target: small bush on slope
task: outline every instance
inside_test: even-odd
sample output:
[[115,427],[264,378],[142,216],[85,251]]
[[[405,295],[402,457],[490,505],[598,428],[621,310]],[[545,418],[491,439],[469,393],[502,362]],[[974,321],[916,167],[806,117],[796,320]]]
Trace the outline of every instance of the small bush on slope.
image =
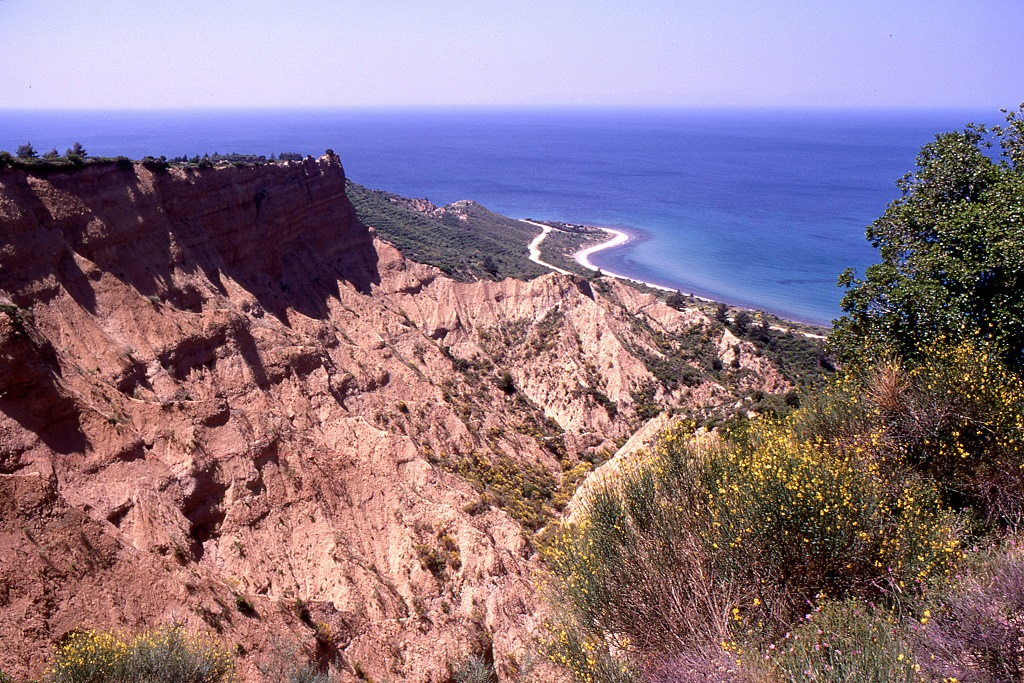
[[181,626],[175,625],[136,635],[128,635],[112,632],[83,631],[75,632],[57,648],[54,660],[45,680],[49,683],[133,683],[140,680],[149,683],[220,683],[231,680],[234,665],[231,653],[212,637],[186,632]]
[[763,656],[772,679],[794,683],[818,683],[822,681],[847,681],[861,683],[917,683],[922,680],[921,665],[915,656],[903,619],[892,610],[880,609],[854,601],[826,603],[807,614],[792,631],[784,636],[778,644],[767,649]]

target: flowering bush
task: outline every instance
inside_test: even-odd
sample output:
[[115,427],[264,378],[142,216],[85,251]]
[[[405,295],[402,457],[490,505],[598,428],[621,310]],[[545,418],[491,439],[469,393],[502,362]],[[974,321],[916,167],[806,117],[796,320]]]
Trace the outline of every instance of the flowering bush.
[[897,604],[922,595],[935,577],[944,577],[960,558],[958,523],[943,507],[935,487],[917,475],[898,478],[875,459],[870,435],[851,442],[799,439],[789,424],[765,422],[755,425],[743,442],[727,444],[692,439],[678,431],[665,435],[655,453],[620,475],[618,482],[592,493],[578,523],[560,529],[546,550],[559,603],[569,616],[554,628],[553,659],[568,666],[580,680],[589,680],[609,653],[629,668],[651,659],[691,651],[704,645],[770,638],[785,631],[799,611],[824,599],[865,598]]
[[210,636],[186,632],[179,624],[135,635],[90,630],[73,632],[58,648],[46,679],[49,683],[126,683],[140,681],[151,683],[220,683],[231,680],[233,672],[233,660],[230,652]]
[[959,556],[958,525],[952,515],[942,509],[936,487],[916,477],[898,478],[878,465],[869,442],[846,444],[799,440],[785,425],[765,424],[756,428],[749,442],[727,449],[707,464],[704,493],[711,532],[704,540],[713,573],[740,585],[757,603],[747,611],[765,627],[765,619],[785,626],[815,596],[837,598],[851,596],[896,599],[919,594],[933,577],[945,575]]
[[[838,379],[784,421],[760,420],[730,440],[679,429],[665,434],[655,451],[619,471],[612,483],[592,488],[575,522],[555,530],[545,550],[558,619],[552,624],[551,658],[569,668],[580,681],[623,665],[630,673],[675,670],[681,660],[711,662],[720,673],[721,645],[759,651],[790,631],[808,609],[828,604],[830,618],[840,619],[840,604],[853,606],[841,633],[885,626],[895,634],[902,628],[886,609],[909,614],[947,590],[963,560],[963,537],[973,518],[1016,524],[1024,513],[1024,385],[984,346],[961,343],[934,347],[926,360],[907,366],[891,360]],[[880,650],[857,653],[880,662],[886,655]],[[840,662],[822,662],[836,670]]]
[[887,437],[897,448],[903,462],[928,475],[942,489],[946,503],[955,508],[971,507],[987,520],[1017,526],[1024,517],[1024,382],[1004,365],[989,345],[981,343],[960,343],[955,345],[940,344],[931,349],[926,361],[903,369],[892,406],[880,401],[879,410]]

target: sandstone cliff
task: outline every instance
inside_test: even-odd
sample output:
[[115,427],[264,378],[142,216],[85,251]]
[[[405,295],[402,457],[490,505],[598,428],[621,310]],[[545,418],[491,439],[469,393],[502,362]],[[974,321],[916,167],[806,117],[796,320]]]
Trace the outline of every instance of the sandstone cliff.
[[[676,311],[626,286],[552,274],[529,281],[458,283],[407,259],[357,222],[344,192],[344,173],[336,156],[289,164],[185,171],[106,165],[47,175],[0,171],[0,668],[20,675],[39,675],[56,641],[79,626],[141,629],[172,620],[215,631],[238,648],[241,675],[254,681],[271,662],[308,657],[335,666],[344,680],[362,672],[377,680],[443,681],[453,665],[475,654],[492,661],[502,681],[529,667],[539,616],[531,575],[537,563],[530,532],[558,514],[594,461],[608,456],[650,417],[651,406],[697,411],[732,402],[740,385],[775,392],[789,387],[773,367],[698,311]],[[730,366],[730,382],[695,374],[677,383],[651,371],[699,342]]]

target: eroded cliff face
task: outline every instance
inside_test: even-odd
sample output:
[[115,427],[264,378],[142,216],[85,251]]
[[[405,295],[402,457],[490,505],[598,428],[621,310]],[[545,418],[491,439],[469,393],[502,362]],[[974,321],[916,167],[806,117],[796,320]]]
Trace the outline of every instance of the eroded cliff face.
[[337,157],[296,164],[192,171],[102,166],[36,177],[15,170],[0,173],[0,668],[18,675],[39,675],[57,640],[78,627],[145,629],[174,619],[216,632],[238,646],[240,674],[255,681],[270,662],[313,658],[354,681],[357,669],[377,680],[442,681],[467,656],[483,655],[507,681],[529,666],[539,618],[532,573],[538,562],[530,531],[558,514],[596,454],[610,453],[645,421],[639,397],[672,408],[730,401],[729,389],[710,380],[664,388],[642,362],[663,353],[667,339],[703,335],[745,373],[743,381],[774,392],[787,386],[777,372],[740,343],[721,335],[699,311],[676,311],[628,287],[551,274],[529,282],[454,283],[434,269],[410,262],[354,219]]

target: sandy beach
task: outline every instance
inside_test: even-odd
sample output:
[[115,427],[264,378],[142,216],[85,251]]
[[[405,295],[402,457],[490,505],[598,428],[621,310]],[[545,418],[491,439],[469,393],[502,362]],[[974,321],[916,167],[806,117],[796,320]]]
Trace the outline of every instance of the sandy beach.
[[[609,236],[608,240],[576,252],[573,257],[580,265],[589,270],[600,271],[602,275],[618,279],[629,281],[660,290],[674,292],[678,290],[600,269],[590,261],[590,256],[600,251],[626,244],[631,238],[626,232],[610,228],[597,227]],[[569,274],[569,272],[541,259],[540,245],[547,236],[554,229],[550,226],[525,219],[519,219],[523,222],[532,225],[541,229],[541,233],[534,238],[528,246],[530,260],[533,262],[563,274]],[[695,297],[705,300],[711,301],[702,297]]]
[[[600,251],[625,244],[629,241],[630,236],[623,231],[602,227],[601,229],[611,237],[606,241],[579,251],[574,255],[575,259],[581,266],[594,271],[600,271],[602,275],[633,282],[664,291],[678,292],[699,300],[715,303],[715,300],[690,293],[686,293],[679,290],[663,286],[600,269],[590,261],[590,256]],[[806,332],[798,332],[804,336],[810,338],[824,340],[827,336]],[[772,329],[788,333],[794,332],[790,328],[773,324]],[[547,233],[543,233],[538,239],[542,239]]]
[[629,235],[622,231],[610,228],[600,227],[600,229],[609,235],[609,240],[579,251],[574,256],[578,264],[592,271],[600,271],[602,275],[614,278],[638,283],[648,287],[665,291],[674,292],[678,290],[598,268],[591,262],[590,257],[600,251],[623,245],[631,239]]
[[[610,237],[605,241],[574,253],[574,260],[583,267],[592,271],[599,271],[604,276],[632,282],[656,289],[669,292],[678,292],[700,300],[715,303],[713,299],[686,292],[601,269],[592,263],[590,257],[601,251],[626,244],[631,238],[629,234],[623,231],[611,228],[598,227]],[[531,261],[565,275],[571,273],[541,259],[540,244],[554,228],[544,224],[524,219],[519,219],[542,230],[531,242],[528,247]],[[826,336],[805,332],[799,332],[805,337],[825,340]],[[772,329],[785,332],[793,332],[790,328],[773,324]]]

